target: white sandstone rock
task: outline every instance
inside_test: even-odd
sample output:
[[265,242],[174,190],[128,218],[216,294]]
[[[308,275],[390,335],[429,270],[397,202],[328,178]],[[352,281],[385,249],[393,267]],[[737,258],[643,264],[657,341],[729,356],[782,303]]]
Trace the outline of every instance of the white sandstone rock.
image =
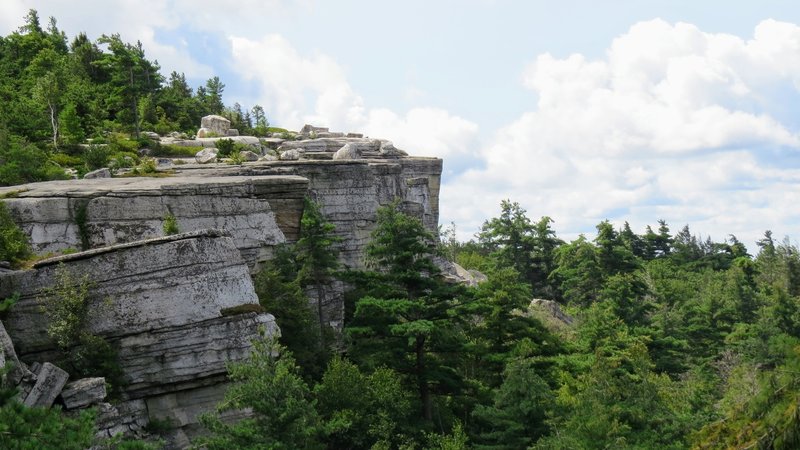
[[230,127],[231,122],[227,118],[217,115],[209,115],[201,118],[201,129],[205,129],[208,133],[212,133],[217,136],[226,136],[228,131]]
[[289,161],[299,160],[301,155],[301,149],[292,149],[285,151],[280,154],[280,160]]
[[259,160],[259,155],[254,152],[245,150],[240,152],[240,156],[246,161],[250,161],[250,162]]
[[202,164],[212,163],[217,162],[218,149],[214,148],[205,148],[197,153],[196,152],[195,158],[196,162]]
[[346,144],[333,155],[333,160],[352,160],[361,159],[362,155],[360,149],[356,145],[352,143]]

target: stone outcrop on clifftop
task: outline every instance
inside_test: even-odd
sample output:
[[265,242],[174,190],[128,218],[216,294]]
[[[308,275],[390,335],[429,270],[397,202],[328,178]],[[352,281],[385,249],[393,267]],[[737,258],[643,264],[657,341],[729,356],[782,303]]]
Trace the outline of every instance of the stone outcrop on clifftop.
[[[259,269],[259,263],[271,258],[273,246],[297,241],[305,195],[320,203],[323,215],[335,226],[341,265],[351,268],[363,268],[365,248],[375,227],[378,207],[398,200],[403,211],[419,218],[430,231],[437,231],[441,159],[409,156],[389,141],[310,129],[318,139],[269,141],[243,136],[273,150],[260,160],[239,165],[217,164],[159,164],[160,178],[116,178],[47,182],[0,189],[8,208],[39,254],[74,249],[85,251],[40,262],[30,270],[0,273],[0,297],[19,291],[22,297],[5,324],[22,362],[53,361],[58,356],[45,331],[46,325],[38,300],[53,283],[59,263],[78,274],[86,274],[92,282],[90,331],[107,338],[116,349],[128,384],[122,390],[123,403],[101,408],[100,420],[107,434],[134,429],[151,419],[168,420],[177,427],[170,442],[182,447],[196,428],[197,414],[211,409],[221,399],[226,387],[225,362],[243,359],[261,327],[269,334],[279,333],[271,315],[259,311],[250,275]],[[333,283],[327,290],[324,320],[337,329],[343,325],[343,283]],[[173,217],[181,234],[164,237],[166,217]],[[196,139],[192,145],[208,146],[205,139]],[[309,291],[311,303],[317,302],[313,291]]]

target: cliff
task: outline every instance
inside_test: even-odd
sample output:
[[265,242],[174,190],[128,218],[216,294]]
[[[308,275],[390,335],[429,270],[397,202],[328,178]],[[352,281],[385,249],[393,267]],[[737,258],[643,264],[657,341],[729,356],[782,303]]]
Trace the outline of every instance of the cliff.
[[[54,344],[48,338],[39,300],[55,282],[56,268],[62,265],[76,274],[87,275],[90,282],[91,316],[90,331],[107,339],[118,351],[125,379],[121,403],[112,407],[117,413],[105,428],[107,433],[136,429],[151,419],[168,419],[176,428],[170,441],[180,448],[197,427],[197,414],[213,407],[225,391],[225,362],[245,358],[251,341],[263,326],[269,335],[279,333],[270,314],[252,312],[258,303],[250,276],[271,256],[274,245],[297,240],[305,195],[321,203],[323,215],[335,225],[342,266],[354,268],[363,267],[365,250],[380,206],[399,199],[404,211],[420,218],[432,232],[437,228],[439,187],[442,161],[434,158],[409,157],[386,141],[357,138],[327,138],[311,140],[279,142],[278,155],[267,153],[261,161],[241,164],[168,164],[158,178],[112,178],[39,183],[0,189],[0,195],[21,227],[29,236],[37,254],[75,249],[84,251],[43,261],[30,270],[0,273],[0,297],[19,292],[22,298],[4,323],[22,362],[57,361]],[[340,283],[323,307],[327,323],[341,328],[345,314]],[[173,216],[181,234],[164,237],[164,222]]]

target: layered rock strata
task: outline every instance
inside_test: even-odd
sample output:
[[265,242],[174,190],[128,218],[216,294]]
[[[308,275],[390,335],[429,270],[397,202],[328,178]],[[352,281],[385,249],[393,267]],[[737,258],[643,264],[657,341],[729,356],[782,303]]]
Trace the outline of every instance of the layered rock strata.
[[[65,270],[89,286],[88,331],[106,338],[118,351],[118,361],[124,374],[125,385],[120,387],[124,403],[115,407],[141,412],[143,405],[149,417],[167,418],[180,430],[194,428],[198,411],[206,411],[223,397],[226,380],[226,363],[248,357],[252,339],[259,337],[262,330],[269,336],[279,333],[271,315],[260,312],[248,269],[232,238],[222,232],[206,230],[112,246],[42,261],[31,270],[0,274],[0,297],[19,292],[20,298],[4,323],[22,361],[54,361],[60,358],[46,331],[48,322],[42,311],[42,298],[53,293],[49,289],[59,281],[59,271]],[[180,405],[169,403],[175,395],[184,399]],[[166,412],[163,404],[173,405]]]
[[296,176],[264,177],[208,177],[131,178],[120,178],[39,183],[0,189],[0,195],[13,192],[15,196],[4,201],[24,231],[30,236],[32,246],[37,253],[58,252],[68,249],[95,248],[163,236],[166,217],[174,217],[179,230],[222,229],[229,233],[251,268],[269,257],[272,246],[297,238],[304,197],[307,191],[308,180]]

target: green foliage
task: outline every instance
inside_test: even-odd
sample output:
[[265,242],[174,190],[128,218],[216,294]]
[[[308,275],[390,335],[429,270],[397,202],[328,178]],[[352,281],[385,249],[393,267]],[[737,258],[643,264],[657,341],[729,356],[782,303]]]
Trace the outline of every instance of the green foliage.
[[0,320],[5,319],[9,310],[19,301],[20,296],[19,292],[15,292],[10,296],[0,300]]
[[79,234],[81,241],[82,250],[88,250],[90,247],[90,243],[89,232],[87,223],[88,219],[87,215],[88,201],[81,201],[75,204],[74,219],[79,230]]
[[[273,341],[262,338],[254,341],[250,357],[244,362],[230,364],[229,377],[234,384],[227,392],[223,403],[219,405],[217,414],[206,414],[200,417],[201,424],[209,431],[209,435],[201,438],[195,443],[198,447],[211,450],[236,448],[241,449],[289,448],[305,449],[324,448],[321,439],[324,431],[308,387],[298,374],[298,369],[290,353]],[[222,420],[218,412],[251,408],[253,416],[232,424]]]
[[175,145],[163,144],[152,148],[151,156],[175,158],[188,157],[194,157],[197,152],[197,147],[181,146]]
[[61,168],[50,162],[47,152],[21,138],[10,136],[0,125],[0,185],[8,186],[32,182],[62,179],[66,179],[67,175]]
[[278,325],[282,331],[281,342],[294,354],[306,377],[311,378],[323,373],[327,350],[322,348],[315,318],[310,308],[308,299],[301,286],[298,276],[300,269],[295,257],[296,253],[293,247],[281,246],[276,249],[275,258],[265,263],[254,277],[254,286],[261,306],[275,316]]
[[3,403],[0,407],[0,448],[14,450],[41,449],[46,448],[70,450],[82,450],[91,446],[93,442],[95,432],[94,423],[95,413],[91,410],[85,410],[74,416],[63,415],[58,408],[28,408],[14,399]]
[[231,139],[220,139],[215,142],[215,147],[219,150],[218,155],[222,157],[227,157],[234,151],[235,147],[235,142]]
[[167,213],[169,214],[165,215],[162,221],[162,228],[165,236],[177,234],[180,232],[178,224],[177,219],[172,213]]
[[119,387],[123,382],[123,374],[117,359],[117,352],[104,338],[94,335],[88,331],[88,320],[91,306],[89,295],[92,285],[87,274],[79,278],[61,262],[54,271],[55,284],[44,291],[39,300],[43,312],[48,319],[47,334],[58,347],[65,356],[65,368],[76,378],[91,376],[104,376],[112,388]]
[[5,203],[0,201],[0,261],[8,261],[13,265],[20,265],[18,264],[32,255],[28,237],[15,223]]
[[241,165],[246,161],[244,157],[242,156],[241,151],[233,151],[229,154],[227,163],[231,165]]
[[88,170],[96,170],[104,167],[108,167],[108,163],[112,152],[112,150],[108,145],[96,144],[90,144],[84,151],[82,156]]
[[330,334],[329,328],[324,322],[324,307],[329,301],[329,287],[333,280],[339,265],[338,260],[338,252],[335,245],[342,241],[340,237],[334,235],[335,226],[326,220],[319,204],[306,197],[304,201],[304,207],[299,238],[296,247],[296,258],[299,265],[298,280],[303,287],[313,289],[316,300],[316,318],[319,328],[321,347],[327,347],[326,335]]
[[550,227],[552,219],[545,216],[536,224],[532,224],[518,203],[503,199],[501,203],[501,216],[485,221],[479,235],[480,242],[490,250],[499,267],[511,267],[515,269],[523,281],[528,282],[534,295],[551,299],[558,298],[557,288],[547,277],[554,267],[555,250],[562,242]]
[[494,394],[494,402],[490,405],[478,405],[473,412],[477,437],[475,449],[508,449],[527,448],[539,438],[547,434],[549,428],[546,423],[546,413],[553,407],[554,395],[545,380],[538,374],[536,361],[527,358],[513,361],[507,365],[503,377],[503,383]]
[[779,365],[773,368],[760,368],[749,363],[742,364],[736,368],[728,382],[728,387],[723,404],[725,409],[723,418],[706,426],[697,434],[694,448],[702,449],[721,448],[752,448],[778,450],[799,448],[800,444],[800,416],[797,412],[800,408],[800,339],[783,335],[772,338],[772,345],[775,351],[782,353],[782,359]]
[[355,364],[338,357],[331,360],[319,384],[315,386],[314,393],[318,401],[317,408],[325,425],[327,448],[396,448],[410,438],[404,433],[406,420],[411,412],[411,404],[408,393],[403,389],[399,375],[387,368],[380,368],[368,375],[361,372]]
[[419,220],[402,213],[399,209],[399,201],[378,209],[378,222],[367,248],[368,264],[374,271],[355,272],[349,275],[366,295],[356,302],[352,321],[346,330],[351,340],[351,354],[364,367],[371,368],[387,366],[402,374],[408,386],[414,386],[421,411],[420,417],[428,421],[433,420],[434,396],[457,391],[462,381],[450,357],[459,353],[462,344],[457,337],[456,319],[448,312],[457,305],[456,292],[438,279],[439,272],[431,259],[434,239]]

